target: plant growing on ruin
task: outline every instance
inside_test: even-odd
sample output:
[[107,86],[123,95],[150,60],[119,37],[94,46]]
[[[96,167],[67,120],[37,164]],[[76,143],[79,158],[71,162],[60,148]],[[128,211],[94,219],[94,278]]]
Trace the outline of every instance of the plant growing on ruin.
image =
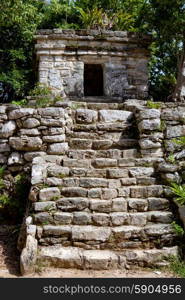
[[148,100],[147,103],[147,107],[151,109],[157,109],[161,108],[161,103],[159,102],[154,102],[150,100]]
[[178,236],[182,237],[183,236],[185,232],[183,228],[178,224],[174,221],[170,224],[172,224],[174,230],[177,235]]
[[185,262],[181,259],[180,255],[179,257],[172,256],[170,257],[169,258],[170,265],[169,263],[169,269],[174,273],[183,278],[185,278]]
[[2,178],[4,174],[5,168],[6,167],[0,167],[0,178]]
[[166,160],[171,163],[174,164],[176,162],[175,157],[173,153],[171,153],[167,158]]
[[28,101],[26,100],[28,99],[22,99],[17,101],[13,101],[10,103],[18,106],[25,107],[26,106]]
[[176,139],[173,139],[173,143],[174,143],[183,147],[185,147],[185,136],[181,137],[180,137]]
[[172,183],[171,190],[175,196],[175,200],[181,205],[185,205],[185,185],[179,185],[175,183]]
[[44,96],[42,95],[46,96],[47,94],[47,96],[51,95],[51,88],[50,88],[47,86],[43,84],[36,84],[36,85],[33,90],[31,90],[29,94],[31,95],[29,96]]

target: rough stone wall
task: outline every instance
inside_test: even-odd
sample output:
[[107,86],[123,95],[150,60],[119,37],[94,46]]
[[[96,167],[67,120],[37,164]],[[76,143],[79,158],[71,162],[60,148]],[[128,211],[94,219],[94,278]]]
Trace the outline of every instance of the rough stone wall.
[[104,96],[114,97],[142,99],[146,98],[148,94],[148,74],[147,67],[149,55],[148,47],[151,41],[150,36],[141,36],[135,33],[123,32],[116,31],[114,32],[109,31],[87,30],[60,30],[43,30],[39,31],[37,37],[36,51],[39,67],[39,82],[52,88],[53,92],[62,96],[69,96],[84,97],[84,84],[83,82],[84,64],[100,64],[103,66],[104,80]]

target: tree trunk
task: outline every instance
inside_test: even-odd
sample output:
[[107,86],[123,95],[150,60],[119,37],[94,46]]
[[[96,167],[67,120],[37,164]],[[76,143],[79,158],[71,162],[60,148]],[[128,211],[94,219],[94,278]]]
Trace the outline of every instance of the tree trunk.
[[185,102],[185,43],[184,43],[182,52],[180,60],[178,67],[178,71],[176,87],[174,92],[172,96],[172,97],[175,102],[179,101],[181,102]]

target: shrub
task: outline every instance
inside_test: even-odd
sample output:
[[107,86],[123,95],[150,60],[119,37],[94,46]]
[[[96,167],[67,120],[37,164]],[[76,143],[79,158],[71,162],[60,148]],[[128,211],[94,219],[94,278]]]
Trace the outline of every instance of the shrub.
[[175,183],[172,183],[171,190],[176,197],[175,198],[176,201],[181,205],[185,205],[185,185],[179,185]]
[[154,102],[150,100],[148,100],[147,103],[147,107],[151,109],[157,109],[161,108],[161,103],[159,102]]

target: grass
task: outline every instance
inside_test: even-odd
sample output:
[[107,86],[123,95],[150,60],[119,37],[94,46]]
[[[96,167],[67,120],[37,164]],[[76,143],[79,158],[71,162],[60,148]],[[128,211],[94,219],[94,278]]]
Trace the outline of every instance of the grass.
[[157,109],[161,108],[161,103],[159,102],[154,102],[150,100],[148,100],[146,105],[147,105],[148,108],[153,109]]
[[168,268],[170,272],[171,271],[175,274],[181,277],[181,278],[185,278],[185,261],[183,261],[180,257],[179,255],[179,257],[171,256],[169,259],[169,263],[170,263]]

